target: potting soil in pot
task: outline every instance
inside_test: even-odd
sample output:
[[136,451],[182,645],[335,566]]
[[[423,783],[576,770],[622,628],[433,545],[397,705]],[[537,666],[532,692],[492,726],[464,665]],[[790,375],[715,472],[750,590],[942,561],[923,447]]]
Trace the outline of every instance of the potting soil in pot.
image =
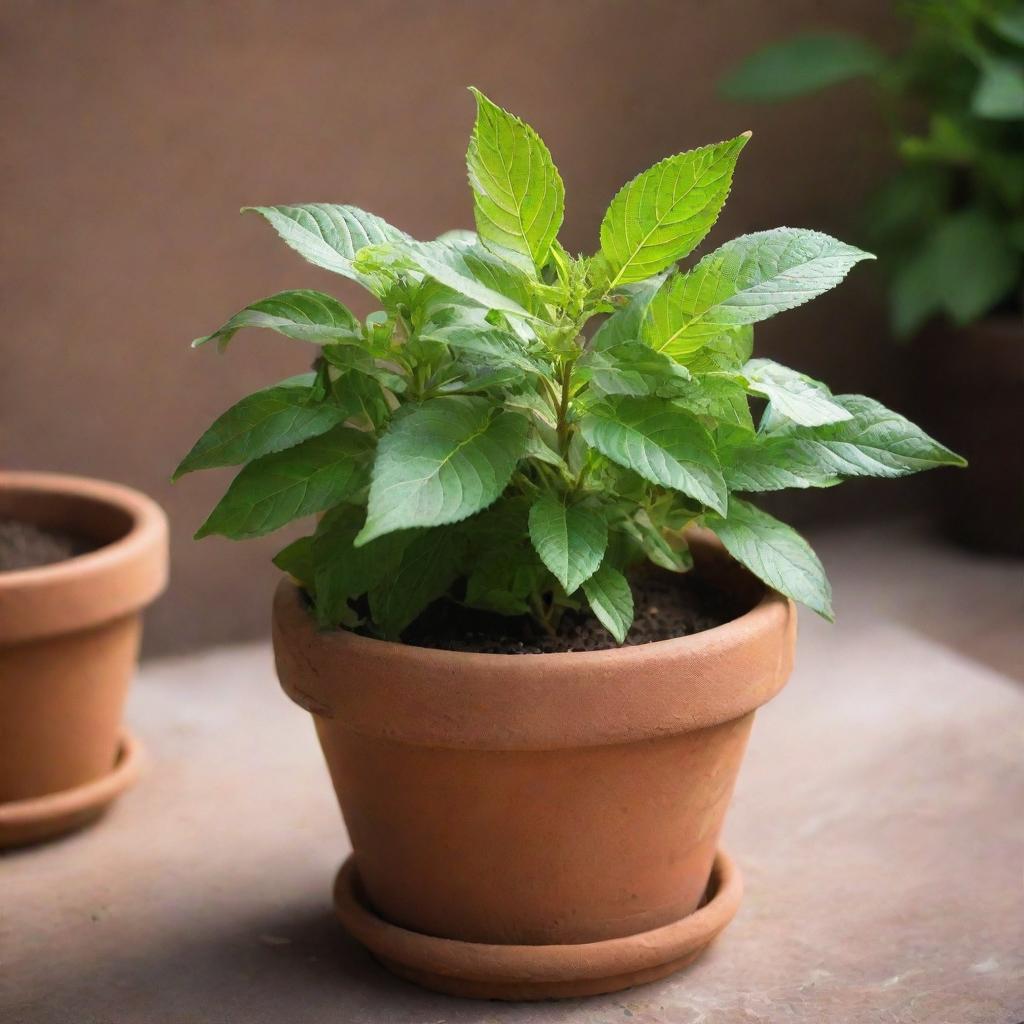
[[32,524],[16,520],[0,519],[0,572],[34,568],[59,562],[94,550],[97,545],[84,538],[61,531],[43,529]]
[[[403,642],[416,646],[456,651],[503,654],[534,654],[591,651],[615,648],[617,643],[591,612],[566,611],[561,620],[557,636],[546,636],[528,616],[505,617],[464,607],[449,601],[440,601],[430,608],[403,634]],[[666,577],[641,578],[631,581],[636,617],[625,641],[626,647],[693,634],[722,624],[736,616],[719,593],[687,575]]]

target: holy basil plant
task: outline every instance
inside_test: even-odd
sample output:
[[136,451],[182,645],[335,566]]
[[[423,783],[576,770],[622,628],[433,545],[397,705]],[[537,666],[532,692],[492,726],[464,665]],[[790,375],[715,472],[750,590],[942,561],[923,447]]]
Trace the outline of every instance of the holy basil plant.
[[[318,512],[315,532],[283,548],[274,561],[306,588],[322,626],[351,626],[394,639],[431,603],[442,597],[508,616],[528,615],[552,632],[566,608],[588,607],[620,643],[635,614],[626,571],[643,560],[677,573],[691,566],[682,530],[693,523],[713,530],[731,554],[769,585],[831,618],[830,588],[817,556],[797,533],[747,500],[751,493],[833,485],[851,476],[895,477],[963,460],[900,416],[861,395],[834,395],[821,383],[768,359],[752,357],[752,325],[831,289],[868,254],[816,231],[785,228],[748,234],[725,243],[684,270],[675,266],[707,236],[723,205],[748,134],[669,157],[625,184],[604,214],[597,254],[572,256],[558,241],[565,189],[547,148],[533,129],[474,90],[478,113],[467,156],[477,232],[453,231],[426,243],[353,206],[321,204],[253,208],[303,258],[368,288],[382,306],[362,322],[335,297],[311,290],[287,291],[251,304],[195,345],[216,341],[222,350],[242,327],[264,327],[318,347],[314,369],[247,396],[220,417],[190,451],[176,472],[245,464],[196,536],[256,537]],[[764,411],[755,423],[751,400]]]

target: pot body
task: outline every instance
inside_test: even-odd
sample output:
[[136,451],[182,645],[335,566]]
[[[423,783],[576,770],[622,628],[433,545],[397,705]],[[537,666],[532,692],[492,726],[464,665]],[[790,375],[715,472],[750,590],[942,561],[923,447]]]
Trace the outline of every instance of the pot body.
[[921,375],[925,387],[919,390],[920,417],[931,433],[968,459],[967,469],[929,474],[934,512],[949,537],[978,550],[1024,556],[1024,451],[1019,442],[1020,396],[1024,388],[1024,321],[1019,317],[992,317],[961,328],[936,322],[915,341],[914,372]]
[[[28,822],[25,801],[74,790],[112,772],[120,750],[122,709],[138,655],[142,609],[165,587],[167,566],[167,531],[163,512],[145,496],[119,485],[55,474],[0,472],[0,516],[81,535],[100,546],[85,555],[37,568],[0,573],[0,820],[2,841],[28,841],[46,834],[54,821]],[[18,830],[5,820],[18,805]]]
[[543,655],[481,655],[428,650],[368,639],[342,631],[318,632],[298,590],[284,581],[275,600],[274,640],[279,677],[290,696],[312,712],[353,847],[356,867],[367,900],[382,918],[411,931],[476,943],[543,945],[587,943],[645,932],[688,916],[701,902],[756,707],[780,690],[791,670],[796,620],[792,603],[762,589],[713,548],[704,546],[700,568],[740,579],[749,611],[727,624],[691,637],[601,652]]

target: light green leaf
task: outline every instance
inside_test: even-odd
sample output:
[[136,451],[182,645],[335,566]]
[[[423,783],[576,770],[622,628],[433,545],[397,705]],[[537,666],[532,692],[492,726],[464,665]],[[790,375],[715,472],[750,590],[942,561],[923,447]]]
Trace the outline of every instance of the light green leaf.
[[824,463],[814,450],[787,436],[767,436],[729,427],[719,429],[717,450],[729,491],[763,492],[792,488],[827,487],[840,481],[830,459]]
[[595,407],[582,419],[580,426],[586,442],[617,464],[632,470],[650,482],[678,490],[724,514],[727,502],[726,488],[710,434],[690,415],[654,398],[619,398],[609,400]]
[[722,81],[719,91],[728,98],[741,101],[773,102],[807,94],[856,77],[876,75],[886,65],[886,57],[874,47],[859,37],[840,33],[805,33],[758,51],[747,58]]
[[511,333],[487,326],[479,328],[468,327],[457,323],[449,327],[426,329],[420,336],[422,340],[442,342],[452,348],[472,354],[485,363],[496,367],[511,365],[532,374],[547,376],[551,373],[540,360],[530,355],[522,341]]
[[690,373],[685,367],[639,341],[627,341],[609,348],[591,350],[579,359],[576,365],[577,380],[588,382],[598,391],[608,395],[628,395],[637,396],[656,395],[667,396],[678,393],[682,384],[690,380]]
[[547,263],[551,247],[562,221],[564,209],[564,187],[545,144],[531,127],[494,104],[475,88],[472,92],[477,102],[477,116],[467,155],[469,176],[474,195],[474,212],[479,235],[484,244],[495,247],[498,253],[531,270],[541,270]]
[[196,443],[174,472],[173,480],[187,473],[204,469],[241,464],[292,446],[312,437],[322,434],[345,420],[350,413],[343,406],[329,402],[312,402],[311,397],[315,375],[309,372],[247,396],[220,416]]
[[1024,7],[1011,4],[1008,8],[995,14],[991,19],[991,27],[1007,41],[1024,46]]
[[712,428],[721,424],[732,425],[752,434],[754,429],[744,377],[722,371],[710,371],[695,376],[681,388],[673,403],[677,407],[685,409]]
[[609,290],[628,282],[639,281],[661,271],[686,255],[704,238],[716,220],[728,194],[736,161],[750,135],[746,133],[733,139],[681,153],[663,160],[627,183],[612,200],[600,227],[601,252],[611,271]]
[[663,531],[654,524],[645,510],[641,509],[632,519],[625,520],[624,527],[640,546],[647,558],[654,564],[669,571],[680,573],[689,570],[693,565],[693,558],[687,546],[677,549],[670,544]]
[[664,280],[664,275],[657,275],[623,290],[623,296],[628,295],[628,303],[608,317],[600,326],[594,334],[591,343],[591,348],[597,351],[615,346],[625,342],[641,340],[641,326],[649,304]]
[[353,497],[366,485],[373,439],[365,433],[343,426],[339,426],[324,434],[282,451],[266,455],[248,464],[234,479],[227,492],[195,535],[196,539],[212,534],[219,534],[235,539],[255,537],[272,531],[299,517],[315,513]]
[[805,540],[790,527],[745,501],[732,497],[727,518],[710,512],[705,518],[705,523],[720,539],[730,554],[770,587],[803,604],[832,622],[831,588],[818,558]]
[[773,412],[801,425],[816,426],[850,419],[852,414],[834,401],[827,387],[805,375],[768,359],[752,359],[745,364],[743,371],[748,380],[749,391],[769,399]]
[[430,604],[445,594],[464,568],[465,541],[456,531],[445,529],[418,532],[403,550],[397,567],[387,579],[369,591],[369,602],[372,619],[387,639],[397,639],[405,628]]
[[598,619],[612,635],[619,644],[624,642],[634,617],[634,609],[632,593],[628,582],[621,572],[606,563],[582,584],[585,595],[592,610]]
[[275,229],[284,242],[311,263],[360,282],[372,291],[380,292],[380,283],[373,276],[359,273],[353,264],[356,253],[368,246],[410,239],[406,234],[374,215],[348,205],[313,203],[309,204],[243,208],[243,212],[255,212],[264,217]]
[[237,313],[213,334],[195,339],[192,344],[195,348],[214,340],[218,341],[218,347],[222,352],[239,329],[253,327],[272,329],[293,339],[321,344],[348,339],[358,343],[361,338],[361,328],[358,320],[344,305],[329,295],[311,290],[294,290],[282,292],[254,303]]
[[817,427],[773,426],[769,433],[770,437],[781,437],[798,444],[807,464],[816,464],[824,471],[843,476],[899,477],[941,466],[965,466],[965,461],[960,456],[931,438],[913,423],[874,400],[860,395],[836,395],[834,401],[851,413],[852,418],[844,422]]
[[971,101],[972,111],[980,117],[997,120],[1024,120],[1024,67],[1021,62],[987,56],[982,65],[981,76]]
[[709,339],[728,329],[757,322],[806,302],[839,284],[855,263],[873,256],[821,233],[802,229],[781,228],[740,236],[704,257],[697,265],[685,274],[670,276],[653,299],[644,324],[645,340],[655,349],[685,361]]
[[534,547],[543,562],[562,585],[567,594],[571,594],[598,569],[604,556],[608,541],[607,523],[600,511],[585,504],[566,505],[563,501],[551,495],[542,495],[531,507],[529,518],[530,537]]
[[528,420],[517,412],[503,411],[494,416],[494,406],[486,398],[457,396],[432,399],[394,423],[380,442],[369,495],[367,522],[355,541],[358,546],[391,531],[418,526],[434,526],[457,522],[490,505],[500,496],[524,451]]

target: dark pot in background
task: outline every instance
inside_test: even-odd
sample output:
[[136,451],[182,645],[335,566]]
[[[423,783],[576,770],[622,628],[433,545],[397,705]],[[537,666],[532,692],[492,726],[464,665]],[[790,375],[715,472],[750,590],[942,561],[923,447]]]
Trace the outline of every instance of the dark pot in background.
[[914,340],[911,392],[923,425],[935,437],[964,456],[970,465],[964,470],[928,474],[934,514],[949,537],[976,550],[1024,556],[1024,440],[1021,435],[1024,404],[1024,319],[1009,316],[989,318],[962,328],[936,322]]

